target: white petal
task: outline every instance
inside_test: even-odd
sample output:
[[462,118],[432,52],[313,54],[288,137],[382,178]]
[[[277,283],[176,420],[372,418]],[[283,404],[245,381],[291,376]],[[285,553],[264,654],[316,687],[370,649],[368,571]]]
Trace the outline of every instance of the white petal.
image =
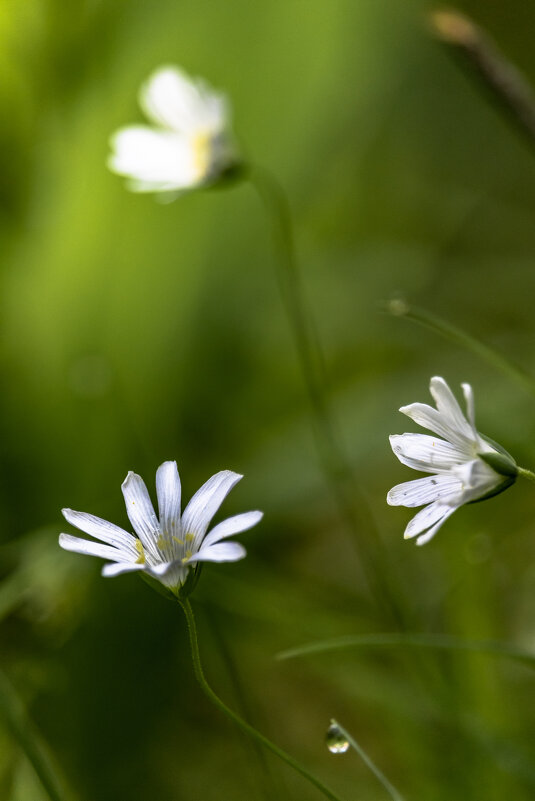
[[156,577],[160,578],[164,576],[172,569],[178,564],[182,564],[181,559],[181,561],[173,560],[168,562],[162,562],[156,565],[147,565],[147,572]]
[[439,519],[437,523],[416,539],[416,545],[421,546],[425,544],[431,540],[435,535],[439,529],[448,518],[450,516],[455,512],[457,507],[445,507],[447,510],[445,514]]
[[253,511],[234,516],[223,521],[214,527],[205,537],[202,544],[202,550],[228,537],[251,528],[259,522],[263,517],[263,513],[259,511]]
[[195,163],[195,156],[190,139],[180,134],[164,131],[160,131],[144,126],[132,126],[118,130],[111,139],[112,152],[107,165],[113,172],[135,179],[138,191],[154,191],[155,187],[163,191],[167,191],[191,187],[204,177]]
[[164,563],[154,566],[146,565],[146,571],[149,575],[158,580],[167,587],[172,588],[177,588],[185,582],[189,569],[181,560],[177,560]]
[[198,127],[198,121],[202,114],[203,100],[193,81],[179,69],[172,67],[163,67],[153,73],[141,88],[139,98],[141,108],[152,121],[171,130],[185,132],[194,134]]
[[447,518],[457,507],[451,507],[438,501],[430,504],[418,512],[409,522],[404,533],[404,538],[408,539],[423,533],[440,521]]
[[140,476],[130,471],[122,485],[122,490],[129,519],[144,548],[159,562],[160,558],[156,545],[160,532],[159,522],[156,516],[145,484]]
[[156,71],[141,88],[139,100],[142,108],[150,119],[158,124],[173,130],[193,135],[200,129],[217,130],[224,127],[228,113],[224,97],[215,93],[198,79],[192,79],[176,67],[167,66]]
[[95,556],[114,561],[125,561],[129,555],[116,548],[80,538],[67,534],[61,533],[59,537],[59,545],[66,550],[78,553]]
[[418,479],[397,485],[390,490],[387,496],[388,504],[394,506],[400,505],[408,507],[416,507],[433,502],[440,499],[444,503],[448,503],[448,498],[455,497],[461,488],[461,482],[455,476],[447,475],[436,475]]
[[460,449],[469,447],[473,440],[472,435],[468,438],[461,433],[450,424],[449,420],[439,413],[435,408],[423,403],[415,403],[402,407],[398,410],[412,419],[419,425],[437,434],[444,439],[450,442]]
[[166,461],[158,469],[156,475],[156,486],[159,510],[160,526],[163,535],[170,538],[174,536],[180,537],[181,491],[181,486],[176,461]]
[[121,548],[129,550],[134,554],[137,553],[135,544],[137,540],[132,534],[109,522],[90,514],[65,508],[62,512],[66,520],[74,526],[93,537],[111,545]]
[[452,466],[465,462],[467,457],[472,458],[474,454],[467,452],[448,442],[439,438],[421,434],[406,433],[401,435],[391,435],[389,439],[393,452],[402,463],[412,468],[423,472],[442,473],[448,472]]
[[217,543],[201,549],[188,560],[188,564],[203,561],[219,562],[236,561],[242,559],[246,554],[246,550],[241,544],[233,542]]
[[472,428],[466,419],[451,389],[443,378],[435,376],[430,381],[430,391],[436,403],[439,412],[451,426],[453,430],[470,439],[474,436]]
[[471,385],[467,383],[460,384],[461,385],[465,399],[467,411],[468,420],[475,436],[477,438],[478,436],[475,424],[475,407],[473,391]]
[[111,577],[125,573],[145,570],[145,564],[139,564],[123,562],[116,562],[118,563],[104,565],[100,574],[105,577]]
[[192,533],[195,537],[192,547],[193,552],[198,549],[203,538],[214,515],[231,489],[243,476],[227,470],[218,473],[213,476],[197,491],[188,504],[184,512],[182,520],[182,530],[185,535]]

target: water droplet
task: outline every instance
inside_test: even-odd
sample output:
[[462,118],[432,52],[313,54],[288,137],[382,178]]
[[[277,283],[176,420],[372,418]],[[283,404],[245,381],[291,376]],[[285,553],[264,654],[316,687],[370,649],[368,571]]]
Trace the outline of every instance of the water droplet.
[[335,722],[332,722],[327,731],[326,738],[326,743],[330,752],[334,754],[346,753],[350,745],[346,737]]

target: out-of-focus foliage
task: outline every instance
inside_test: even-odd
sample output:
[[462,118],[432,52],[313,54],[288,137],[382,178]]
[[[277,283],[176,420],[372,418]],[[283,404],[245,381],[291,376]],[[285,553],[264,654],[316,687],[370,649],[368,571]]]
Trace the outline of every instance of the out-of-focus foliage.
[[[430,545],[420,550],[401,539],[410,511],[385,506],[387,488],[413,476],[392,457],[387,434],[414,428],[395,411],[401,405],[426,398],[431,374],[474,385],[479,427],[512,451],[522,465],[535,465],[535,399],[468,353],[379,310],[380,303],[397,293],[464,328],[534,372],[535,158],[486,97],[430,35],[424,21],[429,5],[378,0],[159,1],[87,0],[5,0],[0,7],[0,212],[1,262],[0,661],[80,801],[317,798],[317,794],[268,755],[265,761],[202,697],[194,684],[181,612],[132,576],[101,580],[97,561],[62,552],[57,545],[63,505],[127,525],[119,485],[130,468],[148,479],[163,460],[177,458],[186,497],[219,468],[246,474],[222,511],[263,508],[264,523],[244,537],[250,556],[235,565],[207,565],[195,593],[206,671],[223,697],[347,798],[384,799],[384,791],[353,754],[334,758],[323,745],[330,717],[344,724],[406,796],[427,801],[529,799],[534,797],[532,671],[487,655],[351,650],[285,662],[275,662],[274,654],[298,643],[344,634],[393,630],[364,581],[355,541],[341,523],[316,458],[306,395],[277,291],[268,221],[250,185],[192,194],[167,205],[131,193],[104,167],[111,131],[141,118],[135,97],[139,84],[158,64],[175,63],[230,94],[238,138],[248,158],[272,169],[286,190],[293,210],[304,283],[325,352],[331,401],[345,446],[385,547],[381,567],[408,612],[412,630],[512,642],[534,648],[533,488],[520,482],[498,498],[458,511]],[[535,83],[534,6],[521,0],[462,3]],[[0,797],[15,801],[45,798],[19,747],[0,724]]]

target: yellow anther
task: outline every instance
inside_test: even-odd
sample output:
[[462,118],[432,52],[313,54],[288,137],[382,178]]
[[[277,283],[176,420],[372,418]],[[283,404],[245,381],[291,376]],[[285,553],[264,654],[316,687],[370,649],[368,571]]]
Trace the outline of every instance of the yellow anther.
[[210,160],[212,135],[207,132],[199,132],[193,139],[192,143],[193,159],[194,165],[199,177],[204,177],[208,171]]
[[191,533],[187,533],[185,537],[185,541],[187,542],[191,542],[195,539],[195,535]]
[[145,556],[143,546],[140,540],[136,540],[135,547],[139,555],[135,563],[136,564],[144,564],[146,560],[145,561]]
[[187,562],[191,557],[192,556],[192,552],[191,550],[187,550],[185,555],[181,560],[183,564]]
[[182,546],[185,544],[184,541],[175,536],[173,536],[172,539],[173,541]]
[[161,550],[167,550],[173,547],[171,543],[164,535],[160,535],[158,538],[156,543],[158,548]]

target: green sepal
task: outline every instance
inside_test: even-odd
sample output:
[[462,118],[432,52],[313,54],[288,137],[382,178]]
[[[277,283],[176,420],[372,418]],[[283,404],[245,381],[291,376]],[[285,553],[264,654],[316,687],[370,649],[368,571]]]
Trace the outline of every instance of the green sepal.
[[161,582],[144,572],[140,571],[138,574],[149,586],[161,595],[167,599],[170,600],[176,601],[176,595],[168,588],[164,586]]
[[185,599],[193,592],[200,577],[202,567],[202,563],[197,563],[195,566],[190,568],[186,580],[183,585],[180,586],[175,594],[180,599]]
[[512,478],[516,478],[518,475],[518,467],[510,455],[500,452],[492,452],[488,453],[481,453],[477,456],[500,475]]
[[199,579],[202,567],[202,564],[198,564],[189,569],[187,578],[183,585],[177,588],[172,589],[165,586],[158,580],[144,572],[140,572],[139,576],[157,592],[168,600],[176,601],[177,598],[182,599],[188,597],[194,589]]
[[480,438],[486,442],[497,451],[505,456],[512,462],[516,465],[516,461],[512,455],[501,445],[493,440],[489,437],[485,435],[479,434]]
[[224,189],[247,179],[250,171],[249,167],[245,162],[236,160],[228,164],[212,178],[205,183],[205,188],[212,189]]
[[499,494],[505,490],[513,484],[516,480],[516,475],[507,477],[496,487],[486,493],[480,497],[468,503],[477,503],[486,500],[495,496]]

